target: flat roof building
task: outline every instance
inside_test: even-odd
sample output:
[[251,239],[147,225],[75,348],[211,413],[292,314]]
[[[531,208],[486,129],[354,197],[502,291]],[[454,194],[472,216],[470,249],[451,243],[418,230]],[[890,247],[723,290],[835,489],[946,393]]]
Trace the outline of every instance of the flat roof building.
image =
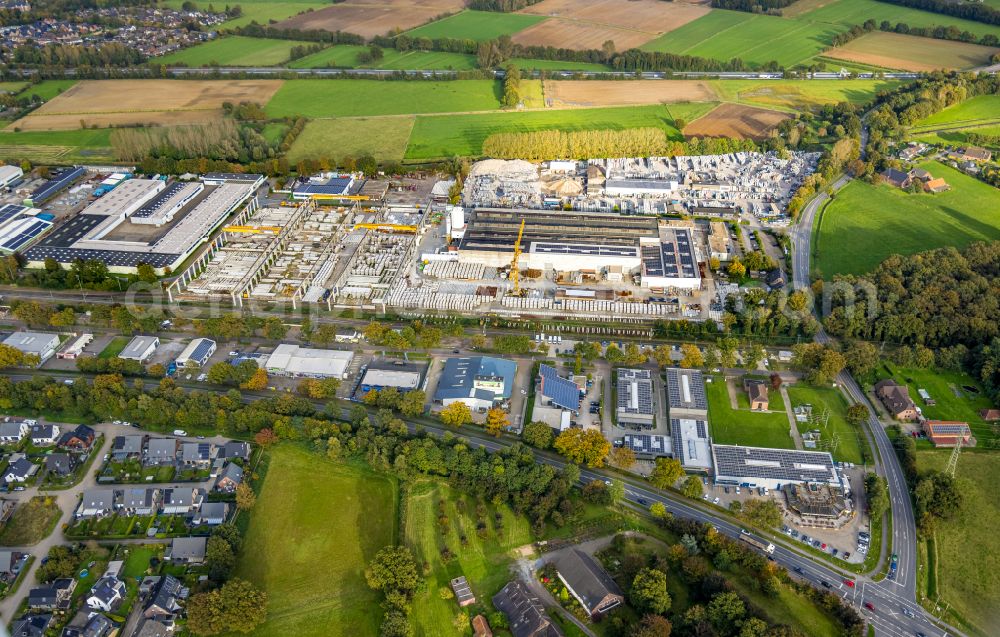
[[670,418],[679,418],[708,419],[708,405],[702,372],[697,370],[674,368],[667,368],[666,373],[666,392]]
[[329,350],[305,348],[292,344],[280,344],[268,358],[265,364],[265,368],[268,373],[287,376],[321,378],[345,378],[350,364],[354,356],[353,351]]
[[712,451],[715,467],[715,479],[717,483],[728,484],[741,484],[756,487],[761,486],[776,490],[791,483],[825,484],[836,487],[841,487],[840,478],[830,452],[788,450],[730,445],[714,445]]
[[30,354],[38,356],[41,362],[44,362],[52,356],[59,347],[60,343],[58,334],[26,331],[24,332],[15,332],[6,338],[2,343],[18,350],[27,355]]
[[25,202],[25,205],[36,206],[43,204],[67,188],[86,173],[86,169],[78,166],[76,167],[68,168],[55,172],[49,181],[34,190]]
[[94,339],[94,335],[89,333],[83,333],[77,337],[64,349],[56,354],[57,358],[64,359],[76,359]]
[[392,363],[383,363],[379,366],[369,365],[360,382],[359,388],[363,393],[372,390],[380,390],[391,387],[401,392],[406,392],[419,388],[422,380],[422,373],[419,368],[413,369],[416,366],[402,365],[395,369]]
[[199,338],[190,342],[175,360],[177,367],[184,367],[189,365],[204,366],[212,355],[216,350],[216,343],[212,340],[205,338]]
[[549,365],[541,364],[539,368],[539,393],[542,398],[543,403],[570,411],[575,413],[579,411],[581,398],[579,386],[573,380],[561,377],[555,369]]
[[20,166],[10,165],[0,166],[0,188],[4,188],[17,184],[23,177],[23,171]]
[[653,402],[653,385],[650,370],[638,369],[618,368],[616,380],[617,393],[616,420],[618,425],[625,428],[646,429],[652,429],[655,425]]
[[[166,182],[159,179],[130,179],[122,182],[112,190],[94,201],[81,211],[80,215],[98,215],[123,220],[157,195],[166,188]],[[98,239],[102,237],[98,236],[93,238]]]
[[143,362],[153,354],[160,343],[158,336],[147,336],[139,335],[134,337],[121,352],[118,356],[119,358]]
[[673,449],[671,443],[671,438],[668,436],[644,434],[626,434],[623,438],[623,446],[631,450],[638,459],[654,459],[660,457],[669,457],[673,455]]
[[440,376],[434,400],[446,406],[454,402],[463,402],[471,408],[484,410],[510,398],[517,367],[514,361],[490,357],[458,357],[447,359]]
[[708,431],[708,424],[706,420],[698,420],[683,418],[670,418],[672,456],[680,461],[683,467],[688,471],[709,472],[712,468],[712,446]]

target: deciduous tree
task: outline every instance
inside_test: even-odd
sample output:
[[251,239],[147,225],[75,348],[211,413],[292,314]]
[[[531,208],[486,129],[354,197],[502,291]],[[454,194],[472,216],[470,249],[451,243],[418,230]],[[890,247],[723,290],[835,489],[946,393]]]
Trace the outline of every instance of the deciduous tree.
[[659,570],[648,568],[642,568],[633,579],[629,594],[629,601],[638,611],[659,615],[666,613],[670,609],[672,601],[667,590],[667,579],[665,574]]
[[443,408],[439,414],[439,417],[443,424],[456,428],[472,422],[472,416],[471,409],[464,402],[456,401]]
[[559,434],[554,443],[555,450],[572,462],[579,464],[585,464],[590,467],[600,467],[604,465],[604,460],[611,448],[611,445],[599,430],[593,429],[584,430],[577,428],[570,428]]
[[654,467],[648,478],[651,484],[657,488],[662,489],[666,489],[671,487],[684,475],[684,471],[679,460],[672,458],[656,458]]

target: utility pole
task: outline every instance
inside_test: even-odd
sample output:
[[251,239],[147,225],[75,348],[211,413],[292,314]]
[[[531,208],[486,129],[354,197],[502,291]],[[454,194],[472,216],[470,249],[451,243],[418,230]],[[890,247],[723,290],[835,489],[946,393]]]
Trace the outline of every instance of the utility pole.
[[945,470],[945,473],[954,478],[957,468],[957,464],[961,451],[964,440],[964,435],[957,436],[957,441],[953,449]]

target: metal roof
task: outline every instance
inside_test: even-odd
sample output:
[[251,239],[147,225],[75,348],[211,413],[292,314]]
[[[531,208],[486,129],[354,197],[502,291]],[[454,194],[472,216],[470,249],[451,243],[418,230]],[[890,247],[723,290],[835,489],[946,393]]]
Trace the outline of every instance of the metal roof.
[[777,480],[787,482],[813,482],[839,485],[839,478],[830,452],[805,451],[724,445],[714,445],[713,450],[717,478],[721,480],[726,478],[738,480],[755,478]]
[[542,395],[556,405],[575,412],[579,410],[580,402],[580,390],[575,382],[559,376],[557,371],[549,365],[541,364],[539,368],[539,374],[541,378],[541,391]]
[[704,377],[700,371],[674,368],[666,369],[668,406],[672,408],[707,411],[708,405],[704,384]]

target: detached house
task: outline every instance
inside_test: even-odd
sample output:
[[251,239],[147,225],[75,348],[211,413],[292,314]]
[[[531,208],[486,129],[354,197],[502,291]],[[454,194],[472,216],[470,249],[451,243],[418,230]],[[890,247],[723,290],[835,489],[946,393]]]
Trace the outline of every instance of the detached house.
[[113,576],[104,576],[92,588],[86,600],[88,607],[106,612],[112,612],[118,608],[125,596],[126,592],[126,586],[121,580]]
[[146,442],[146,436],[140,435],[127,435],[115,437],[113,441],[111,455],[116,462],[122,462],[132,459],[140,459]]
[[31,589],[28,596],[28,607],[35,610],[45,610],[49,611],[68,608],[70,604],[72,593],[75,587],[75,581],[71,578],[60,578],[47,585],[36,587]]
[[191,520],[195,526],[216,526],[224,523],[228,513],[228,505],[224,502],[205,502]]
[[46,630],[50,623],[52,618],[52,614],[31,614],[13,622],[11,629],[11,637],[44,637]]
[[32,444],[36,446],[47,446],[55,444],[61,431],[57,425],[49,424],[36,424],[31,427],[30,435]]
[[235,492],[238,485],[242,482],[244,473],[242,467],[234,463],[230,462],[223,470],[216,482],[215,490],[230,493]]
[[909,396],[907,388],[898,384],[893,379],[887,379],[874,384],[875,393],[891,416],[896,420],[905,421],[917,420],[918,414],[916,406]]
[[76,515],[78,517],[96,517],[108,515],[113,512],[115,505],[115,491],[110,489],[90,489],[83,493]]
[[0,444],[6,444],[15,443],[27,436],[30,430],[30,426],[24,421],[18,421],[14,422],[6,422],[0,423]]
[[613,580],[592,557],[577,549],[573,549],[560,556],[555,563],[559,578],[588,614],[594,617],[606,612],[624,603],[624,594]]
[[20,457],[10,463],[3,475],[3,482],[7,484],[25,482],[38,471],[38,466],[29,461],[23,454],[14,454]]
[[181,445],[181,463],[185,466],[199,468],[208,468],[211,461],[211,456],[212,444],[203,442],[186,442]]
[[51,453],[45,457],[44,465],[47,472],[56,476],[65,477],[73,473],[78,464],[76,456],[68,453]]
[[79,425],[76,429],[64,433],[58,440],[58,446],[65,449],[82,450],[87,450],[92,446],[96,436],[94,429],[85,425]]
[[179,601],[187,596],[188,591],[179,580],[170,575],[160,577],[155,587],[155,593],[142,613],[146,619],[163,618],[171,618],[179,612],[181,608]]
[[199,508],[203,499],[203,495],[199,490],[188,487],[188,488],[165,489],[163,493],[162,510],[163,514],[175,514],[186,515]]
[[218,457],[228,460],[232,460],[238,458],[245,461],[249,459],[251,451],[250,443],[243,441],[229,441],[220,447],[218,451]]
[[164,555],[164,559],[175,563],[192,564],[201,564],[205,559],[207,541],[207,537],[182,537],[173,539],[170,547]]
[[744,386],[747,393],[751,410],[760,411],[765,411],[769,409],[769,389],[767,385],[764,381],[749,379],[744,380]]

